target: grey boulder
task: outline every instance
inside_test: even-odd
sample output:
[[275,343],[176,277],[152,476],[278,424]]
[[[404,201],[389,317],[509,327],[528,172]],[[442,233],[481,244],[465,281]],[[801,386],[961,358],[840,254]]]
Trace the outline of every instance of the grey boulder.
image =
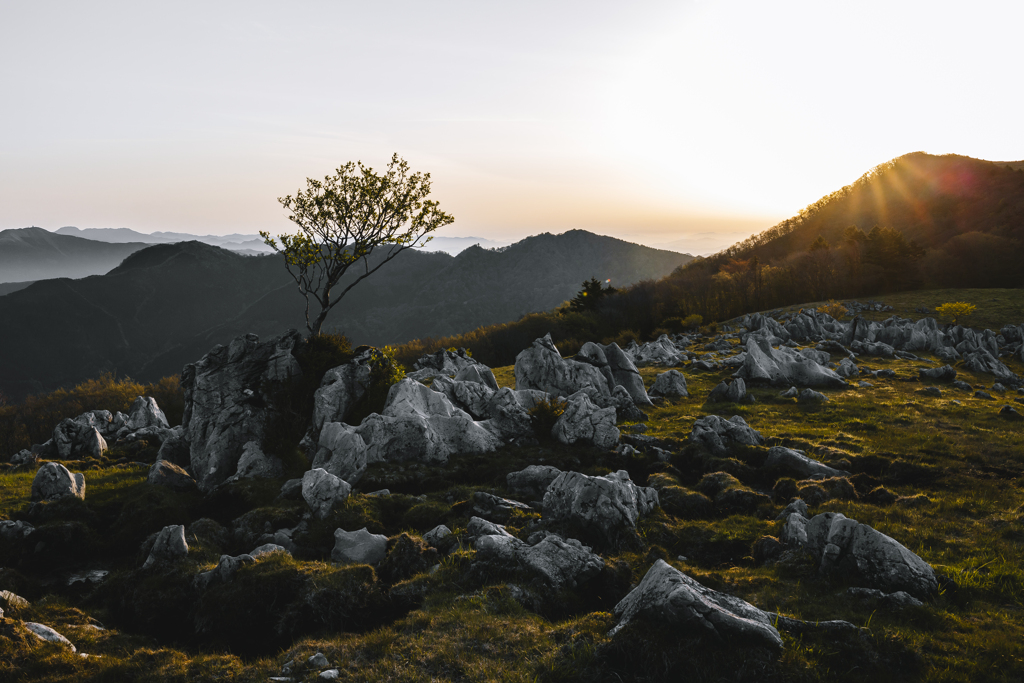
[[599,448],[610,449],[618,442],[620,433],[616,425],[616,408],[599,408],[593,404],[588,396],[581,392],[569,398],[563,413],[558,419],[552,429],[552,436],[560,442],[566,444],[573,444],[578,442],[589,443]]
[[803,451],[781,447],[772,447],[768,453],[768,457],[763,466],[766,471],[783,473],[784,475],[802,479],[821,479],[836,477],[848,476],[847,472],[832,468],[807,456]]
[[605,562],[579,541],[574,539],[565,539],[555,534],[549,534],[533,547],[513,536],[488,535],[480,537],[474,545],[479,559],[498,563],[504,568],[518,568],[533,574],[550,588],[556,591],[575,588],[583,582],[598,575],[604,568]]
[[637,586],[616,605],[614,612],[619,621],[609,635],[614,635],[634,619],[643,619],[667,624],[693,635],[702,636],[726,643],[757,645],[776,651],[782,650],[782,640],[771,615],[738,598],[709,589],[659,558]]
[[679,398],[689,396],[685,376],[677,370],[673,369],[662,373],[656,376],[655,381],[650,391],[648,392],[650,396],[669,398]]
[[166,417],[154,398],[139,396],[135,400],[130,408],[125,426],[128,432],[132,432],[149,427],[156,427],[168,430],[170,426]]
[[331,422],[345,422],[352,409],[365,395],[371,385],[369,359],[369,353],[364,353],[356,359],[327,371],[322,378],[320,386],[314,394],[313,434],[319,434],[325,424]]
[[335,507],[343,503],[348,497],[351,491],[351,486],[345,481],[321,468],[314,468],[303,474],[301,494],[314,515],[318,519],[325,519]]
[[84,475],[80,473],[72,473],[60,463],[49,462],[42,465],[37,472],[33,480],[31,490],[31,501],[51,501],[70,496],[85,500],[86,484]]
[[712,403],[724,402],[733,403],[738,403],[743,401],[747,397],[746,386],[744,380],[740,378],[736,378],[730,383],[723,381],[714,387],[707,398],[707,402]]
[[517,389],[539,390],[557,397],[568,397],[582,390],[588,394],[591,399],[610,396],[611,392],[606,378],[597,367],[588,363],[562,359],[549,334],[532,342],[532,346],[517,355],[514,369]]
[[845,388],[847,383],[837,373],[800,353],[784,346],[775,349],[765,340],[751,335],[746,344],[747,354],[742,367],[733,376],[751,382],[761,382],[776,385],[790,385],[802,387],[827,388]]
[[77,648],[65,637],[50,627],[36,622],[24,622],[24,626],[32,633],[41,640],[66,646],[74,653],[77,652]]
[[695,421],[690,436],[692,442],[703,445],[711,451],[719,454],[726,453],[735,446],[756,446],[763,445],[764,440],[761,434],[747,425],[741,416],[733,416],[727,420],[717,415],[708,415]]
[[265,454],[257,441],[249,441],[243,447],[242,455],[239,459],[236,473],[227,481],[234,481],[251,478],[272,479],[283,476],[284,470],[282,462],[276,457]]
[[349,532],[339,528],[334,532],[335,544],[331,556],[333,561],[341,563],[374,565],[382,561],[385,557],[387,549],[387,537],[379,534],[372,534],[365,527],[357,531]]
[[216,567],[206,572],[199,573],[194,580],[194,585],[201,590],[205,590],[212,585],[220,583],[229,583],[241,567],[256,562],[255,558],[250,555],[245,554],[237,556],[222,555]]
[[157,535],[152,548],[142,568],[147,569],[154,567],[165,567],[185,557],[188,553],[189,548],[185,539],[185,527],[181,525],[171,525],[163,528]]
[[652,512],[659,503],[657,491],[652,488],[638,487],[631,481],[627,472],[621,470],[604,476],[589,476],[576,472],[564,472],[554,479],[547,489],[543,501],[543,516],[544,520],[586,530],[601,544],[613,546],[625,541],[635,542],[635,528],[639,518]]
[[556,467],[545,465],[531,465],[522,470],[509,473],[506,477],[507,487],[512,494],[522,497],[526,500],[541,500],[548,487],[562,472]]
[[197,486],[195,480],[182,468],[168,461],[158,460],[150,469],[147,479],[148,483],[173,489],[179,491],[195,490]]
[[903,590],[921,599],[937,592],[938,582],[932,567],[918,556],[890,537],[865,524],[847,518],[839,513],[820,513],[809,520],[799,514],[790,514],[779,539],[784,543],[801,547],[820,560],[819,571],[823,574],[837,574],[864,586],[890,592]]

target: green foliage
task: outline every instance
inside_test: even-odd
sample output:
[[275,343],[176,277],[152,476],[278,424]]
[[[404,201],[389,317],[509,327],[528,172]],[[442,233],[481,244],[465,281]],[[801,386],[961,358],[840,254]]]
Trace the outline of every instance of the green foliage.
[[[351,289],[405,249],[428,242],[430,233],[455,221],[452,216],[440,210],[437,202],[427,199],[431,189],[430,174],[410,173],[408,163],[394,154],[383,176],[359,162],[348,162],[322,181],[307,178],[307,189],[277,200],[290,212],[289,219],[301,230],[296,235],[279,235],[281,245],[265,231],[259,232],[266,244],[284,256],[285,266],[306,300],[306,320],[310,336],[318,336],[327,314]],[[334,288],[351,267],[361,262],[360,272],[338,292]],[[314,319],[310,319],[309,306],[311,297],[321,309]],[[378,247],[383,247],[384,256],[372,262],[369,258]]]
[[819,312],[830,316],[837,320],[840,320],[848,314],[848,309],[840,302],[834,300],[830,300],[816,309]]
[[582,288],[569,303],[568,307],[570,311],[577,312],[592,311],[597,307],[601,300],[610,295],[618,291],[610,285],[603,287],[603,283],[599,281],[595,278],[591,278],[582,284]]
[[389,387],[405,378],[405,368],[397,361],[395,348],[390,346],[371,349],[369,363],[371,371],[370,377],[372,384],[384,387]]
[[536,435],[541,438],[550,438],[551,431],[560,416],[564,413],[566,406],[565,401],[557,398],[540,400],[528,411]]
[[965,302],[949,302],[938,306],[935,310],[941,317],[952,319],[953,325],[957,325],[960,319],[972,315],[977,309],[976,305]]
[[127,411],[138,396],[154,397],[172,426],[180,424],[184,405],[184,397],[177,376],[167,377],[153,383],[143,384],[126,377],[118,378],[112,373],[105,373],[98,378],[85,381],[69,389],[61,388],[47,394],[29,396],[21,404],[0,405],[0,456],[11,454],[51,438],[54,427],[64,418],[75,417],[88,410],[107,410],[113,413]]

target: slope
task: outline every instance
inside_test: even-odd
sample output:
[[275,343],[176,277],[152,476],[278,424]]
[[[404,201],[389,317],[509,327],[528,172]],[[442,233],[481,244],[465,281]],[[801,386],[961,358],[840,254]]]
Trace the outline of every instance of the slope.
[[127,256],[147,246],[139,241],[116,244],[101,242],[69,235],[55,234],[41,228],[30,227],[0,231],[0,283],[41,280],[60,277],[77,278],[104,273],[116,266]]

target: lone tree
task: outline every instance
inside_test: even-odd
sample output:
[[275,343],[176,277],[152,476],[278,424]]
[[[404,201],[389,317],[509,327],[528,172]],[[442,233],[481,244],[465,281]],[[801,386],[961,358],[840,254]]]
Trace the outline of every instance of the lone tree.
[[[307,188],[277,200],[290,212],[289,218],[301,231],[294,235],[279,235],[280,244],[265,231],[259,232],[266,244],[284,256],[285,265],[306,301],[306,325],[311,337],[318,335],[329,312],[356,285],[408,248],[425,244],[431,240],[430,233],[455,221],[452,216],[440,210],[436,201],[428,200],[431,185],[429,173],[410,173],[408,163],[395,154],[388,165],[386,174],[379,175],[361,162],[349,162],[338,168],[336,174],[321,181],[307,178]],[[354,265],[357,276],[337,292],[333,290]],[[310,321],[310,298],[319,305],[319,313]],[[371,262],[370,256],[378,247],[386,253]]]
[[973,314],[977,308],[975,305],[965,302],[949,302],[941,305],[935,309],[940,316],[952,319],[952,323],[955,327],[961,318],[967,317]]

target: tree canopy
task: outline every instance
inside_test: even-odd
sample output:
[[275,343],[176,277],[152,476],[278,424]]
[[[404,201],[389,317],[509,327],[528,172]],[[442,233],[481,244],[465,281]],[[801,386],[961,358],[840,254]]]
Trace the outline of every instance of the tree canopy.
[[[410,172],[408,164],[395,153],[383,175],[359,162],[349,162],[339,167],[334,175],[325,177],[323,181],[307,178],[307,188],[277,200],[290,212],[289,218],[301,231],[293,235],[279,235],[280,244],[265,231],[259,233],[269,246],[284,256],[285,266],[306,300],[305,313],[307,328],[311,336],[319,335],[328,313],[357,284],[368,277],[407,248],[423,245],[431,239],[430,233],[455,221],[452,216],[440,210],[437,202],[427,199],[431,186],[430,173]],[[354,265],[356,276],[345,284],[339,293],[333,290]],[[318,304],[319,312],[310,320],[310,299]],[[383,257],[370,260],[370,256],[378,247],[384,250]]]

